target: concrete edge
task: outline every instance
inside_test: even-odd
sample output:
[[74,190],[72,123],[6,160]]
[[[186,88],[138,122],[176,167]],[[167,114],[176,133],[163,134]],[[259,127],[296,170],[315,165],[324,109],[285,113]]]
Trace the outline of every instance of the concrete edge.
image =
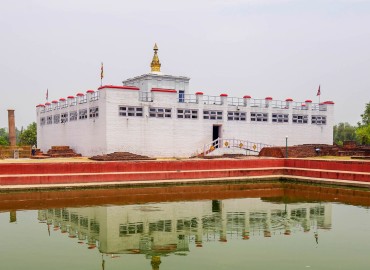
[[259,182],[282,181],[318,184],[337,186],[363,188],[370,189],[370,182],[363,182],[344,180],[339,180],[323,178],[301,177],[285,175],[272,175],[268,176],[235,177],[229,178],[214,178],[192,179],[181,179],[159,180],[130,181],[120,182],[98,182],[86,183],[64,184],[27,185],[8,185],[0,186],[0,193],[16,191],[37,191],[60,190],[83,189],[96,189],[107,188],[128,187],[126,188],[135,187],[149,187],[185,185],[199,185],[222,184],[233,184],[238,183]]
[[338,172],[346,174],[369,175],[370,177],[370,172],[347,171],[337,170],[332,170],[314,169],[306,168],[284,167],[263,167],[259,168],[247,168],[225,169],[218,169],[196,170],[173,170],[167,171],[169,170],[159,171],[133,171],[125,172],[127,171],[117,172],[105,172],[83,173],[71,173],[43,174],[0,174],[0,178],[11,177],[20,177],[18,178],[34,176],[36,177],[45,176],[49,177],[52,176],[88,176],[92,174],[97,175],[122,175],[139,173],[142,174],[165,173],[175,173],[184,172],[188,173],[197,172],[207,172],[238,171],[244,171],[277,170],[287,170],[291,169],[301,171],[307,171],[330,172]]
[[114,182],[97,182],[85,183],[63,184],[28,185],[0,185],[0,192],[7,191],[37,190],[55,190],[78,189],[97,189],[102,188],[125,187],[147,187],[170,186],[181,185],[206,184],[218,184],[222,183],[226,184],[244,182],[276,181],[280,181],[285,175],[272,175],[270,176],[263,176],[243,177],[221,178],[186,179],[153,180],[134,181]]

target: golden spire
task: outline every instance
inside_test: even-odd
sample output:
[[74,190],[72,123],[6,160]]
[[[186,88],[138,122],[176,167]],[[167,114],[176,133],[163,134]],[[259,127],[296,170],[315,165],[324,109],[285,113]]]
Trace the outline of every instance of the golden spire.
[[151,64],[151,72],[160,72],[160,69],[161,65],[157,54],[158,48],[156,42],[153,49],[154,50],[154,54]]
[[160,256],[152,256],[151,260],[152,270],[159,270],[159,266],[161,263],[161,261]]

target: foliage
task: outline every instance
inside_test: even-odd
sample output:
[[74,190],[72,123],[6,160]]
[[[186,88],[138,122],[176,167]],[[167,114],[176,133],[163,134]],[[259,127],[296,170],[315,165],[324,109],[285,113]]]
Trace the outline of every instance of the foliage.
[[356,129],[356,135],[359,141],[362,145],[370,145],[370,124],[366,125],[364,125]]
[[343,145],[343,142],[349,140],[354,141],[352,140],[356,140],[356,135],[355,130],[356,132],[356,127],[352,126],[348,123],[347,122],[343,123],[343,122],[334,126],[333,133],[334,131],[334,143],[338,145]]
[[358,127],[356,130],[356,135],[358,142],[359,142],[363,145],[370,145],[370,102],[369,102],[365,105],[365,109],[363,114],[361,114],[362,122],[360,123],[359,121],[358,126]]
[[359,123],[359,126],[365,126],[370,125],[370,102],[365,105],[365,110],[363,114],[361,114],[362,122],[363,123]]
[[16,144],[19,145],[20,145],[20,136],[23,131],[23,126],[20,131],[16,126],[16,131],[15,129],[16,135]]
[[37,127],[35,122],[34,122],[28,126],[24,131],[20,133],[19,138],[20,145],[36,145],[37,143]]
[[7,130],[4,128],[0,128],[0,145],[5,146],[9,145],[9,136]]

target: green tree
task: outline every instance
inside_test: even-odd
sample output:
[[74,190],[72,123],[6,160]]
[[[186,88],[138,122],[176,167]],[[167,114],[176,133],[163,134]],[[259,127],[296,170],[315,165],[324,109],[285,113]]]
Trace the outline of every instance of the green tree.
[[36,145],[37,143],[37,127],[35,122],[31,123],[33,124],[28,125],[28,127],[19,134],[19,139],[20,145]]
[[9,145],[9,136],[7,130],[4,128],[0,128],[0,145],[5,146]]
[[346,122],[344,123],[342,122],[334,126],[333,133],[334,131],[334,143],[338,145],[343,145],[343,142],[347,140],[356,140],[356,127],[350,125],[350,124]]
[[19,145],[20,145],[20,135],[21,135],[23,131],[23,126],[20,131],[16,126],[16,144]]
[[370,102],[365,105],[365,110],[363,114],[361,114],[362,122],[363,123],[359,123],[359,126],[363,126],[370,125]]
[[359,121],[358,126],[358,127],[356,130],[356,136],[358,141],[363,145],[370,145],[370,102],[369,102],[365,105],[365,109],[363,114],[361,114],[362,122],[360,123]]
[[369,145],[370,143],[370,124],[366,125],[364,125],[356,129],[356,135],[359,141],[362,145]]

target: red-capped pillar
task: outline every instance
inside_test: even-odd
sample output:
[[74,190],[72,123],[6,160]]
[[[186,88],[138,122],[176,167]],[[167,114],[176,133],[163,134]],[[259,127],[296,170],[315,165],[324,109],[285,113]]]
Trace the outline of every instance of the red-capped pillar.
[[16,146],[16,138],[15,121],[15,117],[14,110],[12,109],[8,109],[8,120],[9,136],[9,140],[10,146]]
[[269,96],[270,97],[266,97],[265,100],[265,107],[268,108],[272,106],[270,106],[273,99],[273,98]]
[[286,101],[285,109],[291,109],[292,107],[293,99],[292,98],[288,98],[284,101]]
[[95,91],[93,90],[87,90],[86,93],[87,97],[87,101],[90,102],[92,98],[92,96]]
[[312,100],[305,100],[305,105],[306,103],[307,110],[311,111],[312,107]]
[[332,101],[326,101],[319,105],[322,105],[318,107],[321,109],[319,110],[327,111],[328,113],[331,117],[333,116],[334,106],[334,102]]
[[197,104],[201,104],[202,106],[203,102],[203,92],[197,92],[195,93],[196,97],[196,102]]
[[223,93],[221,94],[220,95],[221,99],[221,103],[222,105],[226,105],[227,107],[227,104],[228,94]]
[[244,106],[249,107],[250,105],[251,96],[249,95],[245,95],[244,97],[243,95]]

